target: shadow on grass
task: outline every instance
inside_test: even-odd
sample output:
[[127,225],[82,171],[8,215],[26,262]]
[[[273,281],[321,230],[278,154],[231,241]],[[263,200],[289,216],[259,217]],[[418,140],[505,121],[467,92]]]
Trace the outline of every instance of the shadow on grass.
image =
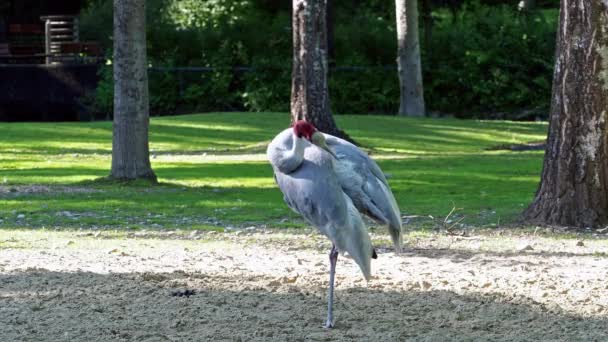
[[[69,180],[75,178],[90,178],[107,176],[109,174],[109,170],[100,168],[89,167],[85,167],[78,165],[80,166],[52,167],[20,168],[16,169],[4,169],[0,168],[0,178],[4,177],[10,180],[17,179],[17,184],[39,183],[42,184],[56,184],[69,185],[70,183],[74,184],[78,182],[71,181]],[[61,179],[69,179],[66,181],[57,181]],[[37,181],[30,181],[33,179]]]
[[488,147],[503,143],[513,143],[544,139],[546,135],[546,124],[513,122],[462,120],[452,119],[406,118],[386,116],[357,116],[347,117],[337,116],[336,118],[340,126],[361,143],[367,147],[378,147],[401,150],[411,153],[481,151]]
[[[338,123],[347,133],[368,148],[394,149],[410,153],[449,152],[463,152],[482,151],[486,148],[500,144],[518,143],[545,139],[547,124],[502,122],[485,122],[468,120],[407,118],[387,116],[337,116]],[[150,141],[152,150],[165,153],[182,153],[186,151],[210,151],[228,149],[241,149],[270,140],[279,132],[289,126],[289,115],[285,113],[212,113],[208,114],[153,118],[150,127]],[[91,123],[0,124],[0,133],[4,139],[0,144],[0,153],[4,150],[14,151],[18,154],[39,153],[57,154],[76,153],[80,154],[109,153],[111,149],[112,122],[95,122]]]
[[[284,113],[285,120],[277,120],[279,115],[266,113],[262,114],[240,113],[223,113],[172,117],[153,118],[150,127],[150,139],[151,149],[165,152],[204,151],[238,148],[244,148],[249,145],[271,140],[278,131],[278,127],[287,127],[290,117]],[[7,149],[11,153],[27,155],[32,154],[85,154],[104,153],[111,153],[112,122],[94,122],[92,123],[47,123],[31,124],[17,123],[0,125],[0,130],[4,138],[0,145],[0,152]]]
[[[25,194],[20,193],[0,194],[0,211],[23,211],[51,215],[59,211],[75,211],[100,212],[106,223],[119,224],[138,222],[143,226],[148,223],[171,222],[178,225],[177,217],[213,217],[228,223],[261,222],[275,220],[290,214],[282,199],[282,195],[273,180],[271,166],[263,162],[219,162],[215,163],[161,163],[154,166],[161,184],[152,187],[108,184],[89,180],[107,176],[108,169],[78,166],[50,168],[0,169],[0,179],[6,178],[13,184],[54,184],[61,186],[91,187],[102,190],[94,193],[62,194],[47,193]],[[459,209],[456,213],[467,215],[466,224],[485,224],[499,221],[504,223],[515,217],[533,197],[542,164],[541,157],[536,154],[504,154],[477,156],[440,156],[392,160],[382,160],[378,163],[386,173],[391,175],[389,181],[403,214],[443,217],[454,207]],[[149,219],[148,216],[159,216],[172,219]]]
[[0,226],[31,227],[112,227],[120,229],[128,228],[172,228],[197,229],[213,226],[264,224],[271,225],[294,214],[283,204],[281,192],[274,188],[246,187],[215,187],[209,186],[191,187],[169,184],[160,184],[155,186],[127,185],[101,185],[90,188],[96,190],[89,192],[77,191],[71,192],[63,186],[59,191],[53,191],[51,187],[40,192],[35,193],[16,187],[14,192],[0,193]]
[[[321,327],[325,313],[325,284],[307,280],[305,274],[297,284],[273,284],[274,277],[258,275],[219,275],[200,273],[124,273],[102,274],[86,272],[53,272],[41,269],[0,274],[0,318],[4,340],[60,341],[131,340],[227,340],[266,341],[270,340],[413,341],[596,341],[605,340],[606,317],[583,317],[556,309],[551,312],[525,299],[513,299],[490,294],[472,293],[464,295],[448,291],[410,291],[394,289],[344,288],[338,284],[335,311],[336,327],[330,331]],[[190,296],[177,296],[185,287],[195,292]]]

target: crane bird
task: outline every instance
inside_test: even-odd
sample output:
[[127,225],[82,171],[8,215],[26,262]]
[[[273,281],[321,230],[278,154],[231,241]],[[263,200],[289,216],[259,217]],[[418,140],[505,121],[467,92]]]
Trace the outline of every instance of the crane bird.
[[336,262],[339,252],[347,252],[359,266],[367,281],[371,275],[370,260],[377,257],[360,213],[364,213],[381,224],[387,225],[396,251],[400,252],[402,241],[400,212],[385,176],[379,167],[369,156],[354,145],[340,138],[320,132],[311,123],[301,120],[275,137],[267,148],[267,156],[273,168],[275,180],[284,196],[284,200],[291,209],[300,214],[312,225],[316,226],[320,232],[331,240],[332,248],[329,254],[330,266],[328,298],[328,312],[325,327],[330,328],[334,327],[333,314],[333,297]]

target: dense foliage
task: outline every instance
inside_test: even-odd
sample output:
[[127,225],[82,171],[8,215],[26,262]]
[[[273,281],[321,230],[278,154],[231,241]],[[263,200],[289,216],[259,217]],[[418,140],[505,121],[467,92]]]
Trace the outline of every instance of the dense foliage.
[[[287,111],[289,107],[292,45],[291,45],[290,2],[265,0],[149,0],[148,5],[148,38],[152,113],[165,114],[198,111],[224,110]],[[467,117],[527,118],[544,115],[549,102],[557,11],[541,10],[530,13],[520,13],[514,4],[493,5],[466,2],[455,8],[434,7],[430,17],[421,12],[421,32],[425,94],[428,109],[432,112]],[[398,106],[398,80],[395,67],[396,39],[393,2],[371,0],[355,7],[335,2],[330,10],[333,35],[330,54],[330,94],[333,111],[337,113],[394,113]],[[93,0],[81,16],[82,36],[102,42],[111,57],[112,5],[110,0]],[[92,103],[99,112],[109,112],[112,102],[111,71],[105,68],[101,71],[102,81]]]
[[557,25],[554,18],[548,19],[541,13],[523,15],[506,6],[493,7],[481,6],[466,6],[451,20],[439,20],[427,47],[423,61],[426,98],[431,109],[456,113],[461,116],[471,116],[470,111],[481,112],[490,117],[527,118],[531,115],[542,115],[549,105],[552,76],[555,37]]

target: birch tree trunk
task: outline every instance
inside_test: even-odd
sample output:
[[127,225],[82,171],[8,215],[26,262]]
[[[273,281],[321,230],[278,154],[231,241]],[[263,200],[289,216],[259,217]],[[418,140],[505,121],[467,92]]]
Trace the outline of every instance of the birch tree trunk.
[[135,179],[142,178],[155,180],[156,177],[150,165],[148,140],[149,118],[149,101],[146,50],[145,0],[114,0],[114,55],[113,64],[114,86],[114,112],[111,178],[120,179]]
[[524,217],[528,222],[538,224],[583,227],[596,227],[608,224],[608,137],[606,117],[608,109],[608,3],[604,0],[561,0],[552,95],[550,124],[541,181],[534,200],[524,213]]
[[420,49],[418,27],[418,11],[417,0],[396,0],[396,16],[398,47],[398,58],[397,58],[400,87],[400,104],[398,114],[410,116],[425,116],[425,108],[421,70]]
[[326,12],[327,0],[293,0],[293,16],[292,20],[293,40],[292,90],[291,97],[291,116],[292,122],[299,120],[305,120],[313,124],[322,132],[342,137],[346,137],[344,133],[338,129],[332,115],[330,108],[327,77],[328,68],[327,55],[327,39]]

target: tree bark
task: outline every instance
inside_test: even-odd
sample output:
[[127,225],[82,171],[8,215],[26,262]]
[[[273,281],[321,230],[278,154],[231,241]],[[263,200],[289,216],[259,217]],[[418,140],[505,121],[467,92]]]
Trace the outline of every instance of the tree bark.
[[409,116],[425,116],[425,108],[421,70],[420,49],[418,27],[418,13],[417,0],[396,0],[396,15],[398,46],[398,58],[397,58],[400,87],[400,104],[398,114]]
[[606,114],[608,110],[608,28],[608,6],[605,0],[561,0],[551,107],[551,114],[545,156],[540,184],[533,202],[525,211],[523,215],[528,222],[536,224],[583,227],[596,227],[608,224],[608,137],[606,123]]
[[327,54],[326,0],[293,0],[293,16],[292,20],[293,36],[293,56],[292,79],[291,108],[291,117],[292,123],[298,120],[305,120],[316,126],[320,131],[345,138],[349,138],[342,131],[337,128],[330,109],[327,76],[328,69]]
[[114,0],[114,55],[113,64],[114,86],[114,112],[111,178],[128,180],[141,178],[157,180],[150,164],[148,140],[149,118],[149,102],[146,49],[145,0]]

